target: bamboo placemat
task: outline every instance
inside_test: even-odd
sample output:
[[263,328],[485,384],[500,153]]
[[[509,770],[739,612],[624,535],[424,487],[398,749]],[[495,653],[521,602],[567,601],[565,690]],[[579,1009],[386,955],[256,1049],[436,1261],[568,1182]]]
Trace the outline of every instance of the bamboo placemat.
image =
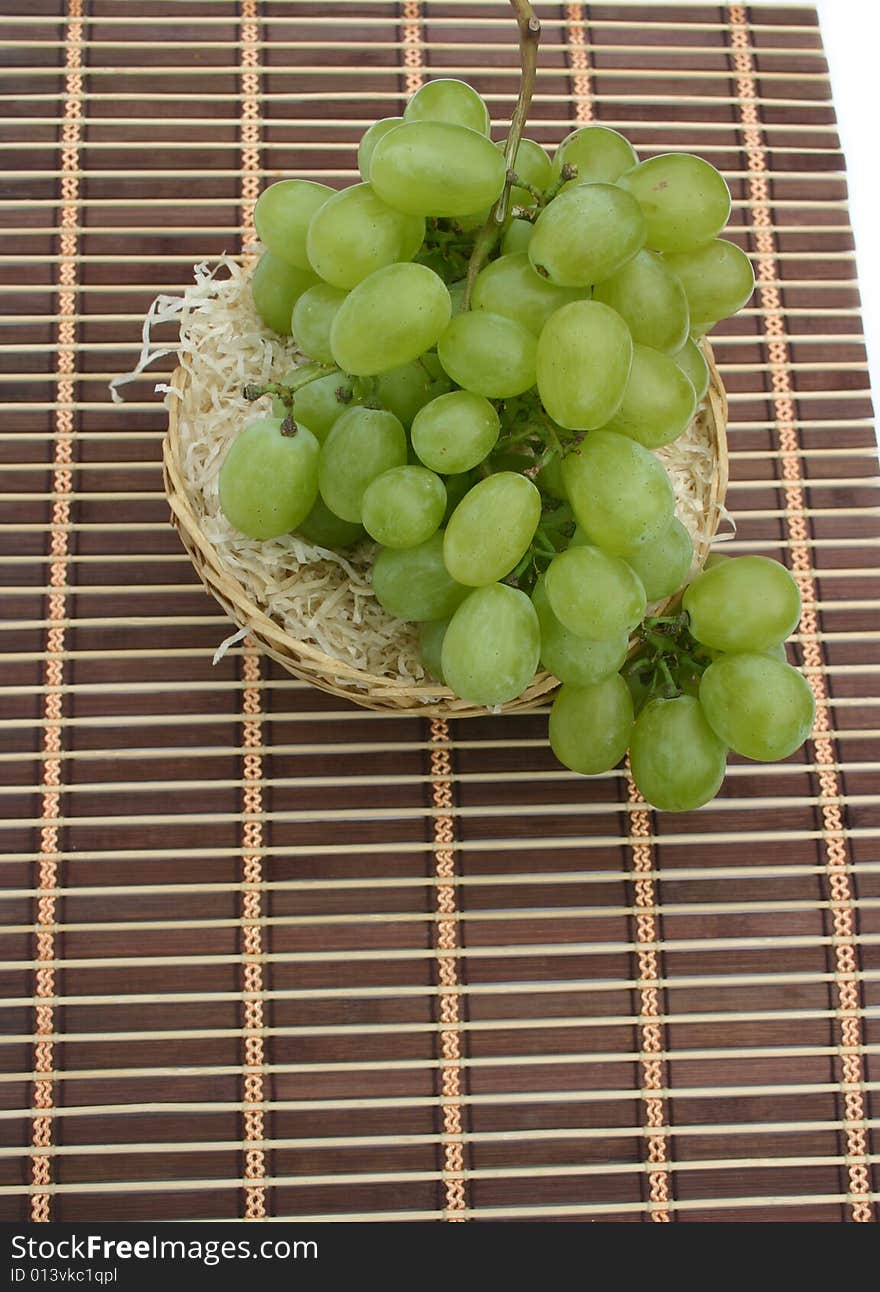
[[395,114],[426,75],[466,75],[488,99],[500,135],[517,87],[515,33],[504,0],[378,1],[8,0],[2,7],[2,349],[2,857],[1,1215],[39,1220],[285,1217],[872,1221],[877,1216],[880,1067],[880,751],[876,461],[844,172],[816,14],[810,7],[537,5],[545,31],[531,134],[551,145],[579,121],[619,126],[645,155],[673,148],[697,150],[725,171],[735,198],[732,236],[754,256],[759,286],[751,306],[712,338],[730,395],[734,549],[780,557],[798,574],[806,606],[797,651],[819,699],[815,739],[786,765],[733,765],[720,800],[694,816],[646,813],[622,771],[582,782],[554,764],[541,714],[451,723],[373,715],[306,687],[240,645],[211,667],[228,625],[201,592],[168,520],[159,467],[164,414],[149,377],[112,405],[106,383],[133,364],[150,299],[187,283],[192,262],[241,251],[262,184],[283,174],[351,182],[358,134],[375,117]]

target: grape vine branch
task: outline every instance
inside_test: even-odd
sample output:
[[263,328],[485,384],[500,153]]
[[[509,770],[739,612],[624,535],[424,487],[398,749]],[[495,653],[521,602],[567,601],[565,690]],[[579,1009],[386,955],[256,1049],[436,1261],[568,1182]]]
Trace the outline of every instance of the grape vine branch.
[[538,49],[541,35],[541,25],[528,0],[510,0],[518,21],[521,74],[518,96],[505,149],[505,158],[507,173],[503,190],[475,241],[468,266],[463,308],[469,308],[474,283],[479,272],[498,240],[507,215],[510,191],[515,175],[514,166],[517,153],[527,119],[535,82]]

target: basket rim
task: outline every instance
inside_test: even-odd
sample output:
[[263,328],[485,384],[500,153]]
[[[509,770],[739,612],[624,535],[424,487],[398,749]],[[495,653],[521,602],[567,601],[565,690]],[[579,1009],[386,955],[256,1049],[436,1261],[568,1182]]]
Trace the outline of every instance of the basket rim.
[[[190,375],[185,363],[176,368],[169,383],[168,428],[163,441],[163,471],[172,524],[177,530],[201,581],[240,629],[247,629],[265,651],[291,673],[327,691],[347,698],[365,708],[430,717],[463,717],[530,710],[560,685],[554,674],[541,670],[519,697],[493,709],[464,702],[449,688],[438,684],[412,684],[390,677],[371,674],[323,652],[316,645],[296,638],[270,617],[252,598],[238,578],[227,568],[217,547],[205,536],[182,469],[180,434],[180,411]],[[699,344],[709,367],[709,385],[705,404],[697,413],[704,416],[715,461],[706,510],[705,537],[697,547],[698,564],[704,563],[720,521],[728,484],[727,399],[710,343],[704,338]],[[676,594],[662,604],[668,607]]]

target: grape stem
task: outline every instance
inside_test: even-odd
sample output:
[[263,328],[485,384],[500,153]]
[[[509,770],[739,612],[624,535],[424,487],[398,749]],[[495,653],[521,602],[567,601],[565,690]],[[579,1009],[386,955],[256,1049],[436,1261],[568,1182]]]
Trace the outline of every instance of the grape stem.
[[266,395],[277,397],[289,411],[292,411],[294,393],[311,382],[324,376],[336,373],[344,375],[338,367],[331,365],[311,364],[300,368],[295,377],[284,383],[269,382],[264,384],[249,383],[243,387],[243,396],[247,401],[252,402]]
[[473,285],[480,270],[499,239],[507,215],[510,191],[516,156],[526,122],[534,88],[541,26],[528,0],[511,0],[519,28],[521,75],[518,97],[512,118],[505,149],[506,174],[504,187],[485,224],[478,234],[469,260],[463,306],[465,310],[469,309]]

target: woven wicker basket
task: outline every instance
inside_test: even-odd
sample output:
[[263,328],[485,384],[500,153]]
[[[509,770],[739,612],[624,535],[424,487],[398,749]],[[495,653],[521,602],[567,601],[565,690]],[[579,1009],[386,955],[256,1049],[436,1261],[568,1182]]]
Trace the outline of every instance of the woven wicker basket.
[[[236,624],[246,629],[263,650],[291,673],[323,689],[369,709],[425,716],[479,717],[488,711],[457,698],[452,691],[436,684],[413,685],[392,677],[371,675],[327,655],[313,645],[291,636],[254,602],[203,532],[193,496],[187,486],[181,467],[178,419],[179,400],[172,403],[163,454],[166,491],[173,522],[207,591],[216,598]],[[728,464],[726,435],[727,405],[725,394],[708,343],[703,343],[710,370],[710,385],[703,417],[715,457],[712,483],[706,503],[705,533],[715,535],[726,491]],[[533,709],[559,685],[556,677],[541,671],[522,695],[503,706],[504,713]],[[187,378],[184,369],[178,367],[173,378],[173,386],[182,393]],[[708,542],[702,544],[697,554],[701,564],[708,551]]]

